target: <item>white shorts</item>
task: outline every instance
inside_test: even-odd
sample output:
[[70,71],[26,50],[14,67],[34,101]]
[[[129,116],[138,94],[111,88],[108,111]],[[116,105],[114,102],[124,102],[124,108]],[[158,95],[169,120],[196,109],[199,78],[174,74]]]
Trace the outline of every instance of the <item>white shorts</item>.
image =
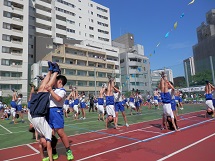
[[78,113],[79,112],[78,105],[74,105],[74,107],[73,108],[76,113]]
[[173,112],[171,108],[171,103],[164,103],[163,106],[163,112],[165,116],[166,117],[167,116],[171,116],[169,117],[174,118],[174,116]]
[[131,108],[136,109],[135,104],[134,106],[134,102],[129,102],[130,109]]
[[213,101],[211,100],[206,100],[206,102],[205,102],[207,106],[213,110],[214,110]]
[[41,136],[45,137],[45,139],[51,141],[52,135],[52,129],[49,125],[45,118],[46,117],[34,117],[36,118],[32,118],[32,123],[35,129]]
[[32,121],[32,117],[30,113],[30,109],[28,109],[28,120],[29,120],[31,124],[33,124]]
[[16,108],[11,108],[11,114],[14,118],[16,114]]
[[66,112],[69,108],[69,105],[65,105],[64,103],[63,108]]
[[115,112],[114,105],[107,105],[106,107],[106,111],[108,116],[111,115],[115,118],[116,116]]
[[104,114],[104,106],[102,105],[98,105],[98,113],[101,114],[101,113]]
[[157,105],[158,105],[158,100],[154,100],[154,104]]

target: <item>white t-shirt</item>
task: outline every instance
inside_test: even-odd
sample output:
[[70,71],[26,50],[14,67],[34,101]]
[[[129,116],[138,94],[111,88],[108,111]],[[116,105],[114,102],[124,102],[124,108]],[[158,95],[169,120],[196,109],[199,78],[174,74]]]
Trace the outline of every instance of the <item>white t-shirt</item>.
[[80,96],[80,102],[87,102],[85,100],[85,96],[84,94],[81,98]]
[[52,96],[51,94],[50,96],[50,108],[53,107],[63,107],[64,102],[66,98],[66,92],[64,88],[58,88],[54,90],[55,93],[63,99],[59,102],[56,101]]
[[22,98],[18,98],[17,101],[17,105],[21,105],[22,103]]
[[121,102],[122,100],[122,94],[119,92],[114,93],[116,92],[113,93],[114,97],[114,101],[117,102]]

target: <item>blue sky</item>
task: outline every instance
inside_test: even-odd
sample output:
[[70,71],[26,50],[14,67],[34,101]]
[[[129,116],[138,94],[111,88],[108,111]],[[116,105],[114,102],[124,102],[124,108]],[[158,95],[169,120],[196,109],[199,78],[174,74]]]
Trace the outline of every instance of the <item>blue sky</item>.
[[[140,44],[144,46],[145,55],[150,58],[151,68],[152,70],[159,69],[166,67],[172,69],[174,77],[180,76],[184,76],[183,60],[193,55],[192,46],[197,43],[197,39],[196,28],[200,26],[202,22],[206,22],[206,17],[205,15],[210,9],[215,8],[215,0],[195,0],[194,4],[189,5],[187,4],[193,0],[191,0],[145,0],[93,0],[93,1],[110,8],[111,20],[111,24],[112,40],[126,33],[131,32],[134,36],[135,44]],[[179,23],[175,31],[173,26],[176,21]],[[166,33],[172,30],[167,38],[165,38]],[[184,17],[180,19],[180,17],[184,12]],[[157,47],[156,47],[159,42],[162,43]],[[152,56],[149,54],[152,53]]]

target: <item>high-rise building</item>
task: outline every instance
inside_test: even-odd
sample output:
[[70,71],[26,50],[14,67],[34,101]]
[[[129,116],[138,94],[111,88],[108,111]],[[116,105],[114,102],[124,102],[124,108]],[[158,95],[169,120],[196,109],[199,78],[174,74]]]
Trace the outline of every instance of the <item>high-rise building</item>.
[[3,96],[7,96],[8,94],[12,94],[11,88],[14,88],[25,95],[27,94],[28,70],[28,22],[29,4],[29,0],[0,0],[0,25],[1,23],[0,35],[0,88],[3,92]]
[[212,9],[206,13],[206,19],[207,23],[205,23],[203,22],[197,29],[197,34],[198,42],[197,44],[193,46],[193,54],[195,65],[195,72],[198,73],[207,71],[211,71],[211,61],[213,65],[214,70],[215,64],[215,22],[215,9]]
[[171,69],[160,69],[156,70],[153,70],[151,73],[152,84],[152,88],[154,91],[157,87],[158,89],[158,85],[160,81],[161,77],[160,73],[165,72],[167,75],[167,80],[168,80],[174,83],[173,80],[173,73]]
[[137,89],[142,93],[146,94],[148,92],[146,91],[151,91],[151,86],[150,65],[149,58],[147,58],[144,54],[144,48],[143,46],[138,44],[134,46],[134,38],[133,34],[128,33],[126,34],[121,36],[112,41],[112,45],[119,48],[120,54],[120,59],[121,77],[121,81],[122,91],[125,92],[131,91],[133,89]]
[[42,59],[46,54],[55,49],[60,45],[70,43],[69,39],[70,40],[88,40],[98,42],[102,44],[111,45],[110,13],[109,8],[103,6],[90,0],[52,0],[30,0],[29,14],[29,29],[30,27],[29,37],[36,39],[30,44],[32,48],[31,52],[35,57],[32,61],[36,62]]
[[192,81],[192,76],[196,75],[195,74],[195,66],[193,57],[189,57],[191,58],[188,58],[183,61],[184,65],[185,78],[187,85],[188,86],[189,86],[189,82]]
[[0,89],[2,89],[4,95],[10,94],[10,89],[14,88],[26,96],[28,87],[27,85],[30,78],[30,65],[41,60],[50,52],[56,49],[63,44],[74,44],[79,43],[83,40],[89,40],[86,46],[93,47],[94,42],[101,44],[94,46],[100,48],[106,48],[102,46],[108,45],[111,46],[111,37],[110,14],[109,8],[101,5],[90,0],[12,0],[0,0],[0,23],[2,26],[0,33],[0,69],[1,67],[0,76]]

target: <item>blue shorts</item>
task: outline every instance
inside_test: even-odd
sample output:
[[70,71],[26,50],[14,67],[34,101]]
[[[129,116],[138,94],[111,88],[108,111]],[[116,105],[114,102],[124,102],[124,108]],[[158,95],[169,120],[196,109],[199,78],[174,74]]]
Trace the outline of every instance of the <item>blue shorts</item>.
[[182,101],[182,98],[180,96],[179,98],[179,103],[183,102]]
[[215,99],[212,99],[213,103],[214,108],[215,106]]
[[10,103],[11,107],[17,109],[17,105],[15,101],[11,101]]
[[85,102],[81,102],[80,104],[80,108],[86,108],[86,103]]
[[121,112],[125,111],[124,106],[123,107],[122,102],[115,102],[115,112],[117,112],[121,111]]
[[135,102],[135,106],[138,107],[140,107],[140,102]]
[[22,111],[22,105],[17,105],[17,109],[15,110],[19,111]]
[[175,100],[171,100],[171,107],[172,111],[176,111],[176,104]]
[[150,99],[147,99],[147,102],[150,102]]
[[68,107],[73,108],[74,107],[74,103],[72,103],[68,105],[70,106]]
[[49,124],[52,129],[59,129],[64,128],[64,119],[63,115],[64,116],[63,112],[63,108],[59,107],[60,108],[56,107],[52,107],[50,108],[49,109],[49,114],[47,118],[47,120]]

